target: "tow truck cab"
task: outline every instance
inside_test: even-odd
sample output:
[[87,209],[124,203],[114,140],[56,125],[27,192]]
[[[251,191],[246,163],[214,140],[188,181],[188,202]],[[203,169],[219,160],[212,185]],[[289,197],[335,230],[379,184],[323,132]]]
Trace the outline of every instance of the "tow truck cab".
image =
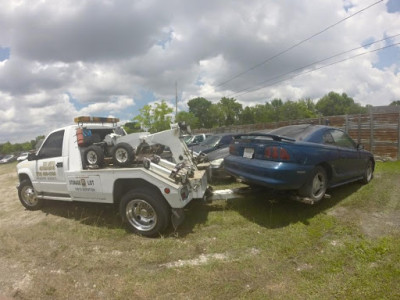
[[[179,127],[152,135],[145,132],[128,135],[121,128],[116,125],[116,119],[103,118],[99,119],[92,118],[88,120],[80,118],[77,124],[55,130],[48,134],[43,143],[37,152],[29,155],[28,159],[18,164],[17,169],[19,179],[18,194],[21,202],[27,209],[32,210],[40,209],[44,200],[78,201],[104,203],[118,203],[122,219],[127,225],[130,230],[143,235],[152,236],[162,233],[171,222],[176,227],[183,219],[183,209],[193,198],[204,198],[207,187],[207,180],[205,171],[197,169],[184,142],[180,138],[181,132]],[[168,146],[180,154],[173,156],[181,160],[174,163],[162,159],[138,155],[142,160],[132,161],[129,167],[115,167],[107,157],[102,166],[87,166],[83,157],[86,148],[93,144],[105,145],[103,140],[111,134],[128,143],[136,150],[141,143],[151,144],[161,140],[165,139]],[[91,133],[93,141],[86,143],[78,143],[77,132],[81,128]]]

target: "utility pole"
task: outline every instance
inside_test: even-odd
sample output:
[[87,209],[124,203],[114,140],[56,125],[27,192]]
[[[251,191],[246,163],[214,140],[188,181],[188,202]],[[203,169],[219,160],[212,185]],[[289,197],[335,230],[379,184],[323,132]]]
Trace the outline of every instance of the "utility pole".
[[175,118],[176,120],[177,112],[177,104],[178,100],[177,87],[177,80],[175,83],[175,94],[176,92],[175,101],[176,106],[175,109]]

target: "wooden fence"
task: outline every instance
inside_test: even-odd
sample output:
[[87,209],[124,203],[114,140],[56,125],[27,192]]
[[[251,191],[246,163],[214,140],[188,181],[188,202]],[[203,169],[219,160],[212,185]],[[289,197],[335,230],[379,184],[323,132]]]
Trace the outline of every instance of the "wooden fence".
[[356,141],[364,145],[365,149],[372,152],[377,159],[388,160],[400,160],[400,113],[396,112],[390,113],[374,113],[370,112],[369,114],[349,115],[333,116],[300,120],[284,121],[246,125],[241,125],[208,129],[198,129],[194,132],[213,133],[223,133],[227,132],[238,133],[243,133],[268,129],[278,128],[283,126],[301,124],[315,124],[328,125],[339,128],[345,131]]

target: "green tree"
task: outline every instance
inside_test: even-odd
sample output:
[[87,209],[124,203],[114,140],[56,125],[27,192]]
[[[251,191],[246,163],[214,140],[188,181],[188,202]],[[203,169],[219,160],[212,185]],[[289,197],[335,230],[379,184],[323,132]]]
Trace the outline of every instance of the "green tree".
[[9,142],[7,142],[1,145],[1,153],[5,154],[9,154],[13,152],[14,150],[13,145]]
[[309,99],[301,99],[297,102],[300,110],[301,112],[301,118],[313,118],[318,116],[317,110],[316,109],[315,104],[312,100],[308,98]]
[[133,121],[136,121],[140,123],[141,124],[141,128],[145,130],[145,131],[149,131],[151,128],[154,121],[153,115],[152,112],[152,106],[150,105],[145,105],[139,110],[140,114],[133,118]]
[[141,132],[142,130],[139,122],[126,122],[123,126],[123,127],[128,134],[137,132]]
[[211,128],[213,125],[212,119],[210,119],[209,110],[212,104],[213,103],[204,98],[200,97],[197,98],[195,98],[188,101],[189,112],[193,114],[194,116],[198,118],[199,122],[199,128]]
[[240,103],[236,102],[236,99],[223,97],[220,101],[219,100],[218,106],[222,113],[224,121],[223,120],[223,125],[228,126],[239,123],[239,117],[243,109],[242,105]]
[[136,121],[140,123],[142,128],[152,133],[162,131],[170,128],[171,118],[172,118],[170,114],[173,112],[173,108],[169,107],[163,99],[160,103],[156,103],[154,108],[150,105],[146,105],[140,110],[140,114],[133,118],[133,121]]
[[280,99],[274,99],[269,103],[268,103],[269,105],[266,104],[266,105],[268,112],[269,117],[270,117],[268,121],[275,121],[277,122],[282,120],[282,111],[283,101]]
[[282,120],[295,120],[316,117],[317,115],[314,107],[315,107],[312,101],[308,99],[309,100],[300,100],[296,102],[290,100],[285,102],[280,108],[281,116]]
[[188,125],[190,125],[191,129],[194,129],[199,128],[199,120],[193,113],[184,111],[179,112],[177,113],[175,121],[178,122],[184,122]]
[[218,104],[213,104],[209,107],[208,112],[208,116],[209,120],[207,129],[208,128],[225,126],[224,125],[225,118],[223,113]]
[[173,108],[169,107],[163,99],[161,103],[156,103],[155,106],[153,113],[154,115],[154,120],[153,127],[156,133],[157,132],[165,130],[170,129],[170,124],[171,124]]
[[393,102],[389,105],[392,106],[400,106],[400,100],[395,100],[397,101],[391,101]]
[[252,124],[256,123],[255,120],[255,114],[254,107],[248,107],[248,106],[244,108],[239,116],[240,124]]
[[316,105],[316,108],[322,115],[327,116],[340,115],[349,114],[366,113],[367,109],[354,101],[351,97],[348,97],[346,93],[339,94],[334,92],[330,92],[319,100]]
[[255,121],[255,123],[263,123],[270,122],[274,121],[274,114],[273,109],[270,103],[266,102],[264,105],[260,104],[256,105],[254,109]]

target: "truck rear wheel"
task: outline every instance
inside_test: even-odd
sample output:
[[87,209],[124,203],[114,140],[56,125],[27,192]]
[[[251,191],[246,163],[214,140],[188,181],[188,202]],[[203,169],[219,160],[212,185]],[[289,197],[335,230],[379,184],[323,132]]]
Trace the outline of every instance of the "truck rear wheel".
[[94,145],[90,146],[84,151],[84,160],[86,165],[92,166],[96,166],[101,167],[104,163],[104,153],[102,148],[98,146]]
[[26,180],[22,180],[18,188],[18,193],[19,199],[22,204],[26,209],[31,210],[37,210],[41,208],[43,204],[43,200],[38,198],[30,180],[24,179]]
[[119,143],[114,147],[113,152],[113,164],[116,165],[120,167],[125,167],[129,166],[132,162],[134,158],[134,151],[132,147],[132,146],[127,143]]
[[135,189],[130,191],[122,197],[120,204],[120,213],[123,221],[127,226],[130,231],[149,237],[156,236],[164,232],[170,222],[170,207],[162,196],[148,189]]

